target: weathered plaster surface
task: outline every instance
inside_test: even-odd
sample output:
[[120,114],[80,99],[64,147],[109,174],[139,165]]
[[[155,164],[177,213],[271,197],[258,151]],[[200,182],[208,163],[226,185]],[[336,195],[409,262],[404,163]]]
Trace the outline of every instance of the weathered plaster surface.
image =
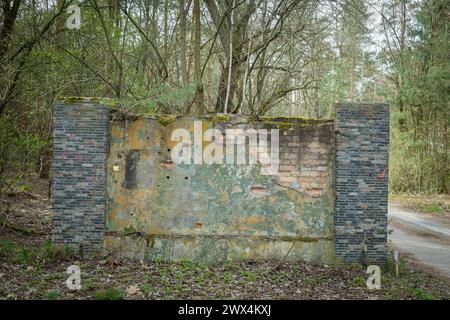
[[[330,262],[334,257],[333,225],[334,193],[332,183],[334,138],[332,121],[310,121],[299,119],[265,119],[248,123],[236,119],[177,117],[166,117],[162,119],[139,118],[132,120],[121,120],[112,122],[108,165],[106,231],[104,245],[109,250],[116,248],[118,254],[141,259],[187,259],[210,262],[245,259],[274,259],[305,260],[319,263]],[[273,175],[261,175],[261,165],[177,165],[171,162],[170,151],[177,142],[171,141],[171,132],[177,128],[185,128],[192,132],[194,120],[203,120],[203,131],[211,127],[220,128],[224,133],[226,128],[280,129],[280,172]]]

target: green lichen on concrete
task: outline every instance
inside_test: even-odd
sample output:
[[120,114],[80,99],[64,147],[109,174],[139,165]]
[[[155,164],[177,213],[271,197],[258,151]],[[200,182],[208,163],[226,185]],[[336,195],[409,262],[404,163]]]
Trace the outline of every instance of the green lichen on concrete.
[[300,242],[310,243],[317,242],[320,240],[316,238],[304,237],[289,237],[281,236],[283,237],[278,237],[277,240],[283,241]]
[[296,127],[300,127],[319,126],[327,124],[332,120],[325,120],[309,118],[299,117],[272,117],[264,116],[259,118],[263,122],[277,127],[280,129],[287,130]]
[[158,115],[157,118],[157,122],[163,126],[165,127],[169,125],[174,122],[177,118],[175,115]]
[[282,122],[266,121],[264,122],[268,124],[274,125],[278,128],[284,130],[288,130],[296,126],[295,123]]
[[[226,239],[231,240],[235,239],[239,239],[243,236],[227,235],[215,235],[193,234],[186,234],[182,235],[178,234],[147,234],[142,231],[138,230],[134,226],[130,226],[125,228],[118,232],[111,231],[106,234],[112,236],[126,237],[141,238],[149,240],[150,239],[155,239],[155,237],[172,240],[181,239],[188,240],[209,239],[222,240]],[[254,235],[248,238],[252,240],[265,241],[277,241],[292,242],[315,243],[321,241],[331,241],[334,239],[331,237],[319,237],[315,238],[311,237],[293,236],[270,236]]]
[[[120,256],[134,259],[156,261],[191,261],[194,263],[222,263],[226,261],[253,260],[267,259],[285,261],[297,261],[301,260],[316,263],[322,263],[329,264],[334,261],[334,245],[333,241],[321,240],[314,242],[296,242],[276,240],[268,240],[248,238],[224,239],[211,238],[191,237],[185,239],[179,238],[172,238],[156,235],[153,243],[147,245],[146,239],[135,238],[123,239],[109,235],[106,235],[107,248],[117,248],[116,252]],[[119,250],[126,244],[126,250]]]
[[57,97],[56,100],[65,102],[66,103],[72,103],[86,101],[91,101],[96,102],[97,98],[91,97],[70,96],[69,96],[59,96],[61,97]]
[[130,225],[126,227],[121,229],[118,233],[122,236],[143,236],[144,234],[142,230],[142,226],[136,227],[132,225]]
[[211,120],[213,123],[222,122],[227,122],[231,119],[229,115],[219,115],[221,114],[213,116],[212,116]]

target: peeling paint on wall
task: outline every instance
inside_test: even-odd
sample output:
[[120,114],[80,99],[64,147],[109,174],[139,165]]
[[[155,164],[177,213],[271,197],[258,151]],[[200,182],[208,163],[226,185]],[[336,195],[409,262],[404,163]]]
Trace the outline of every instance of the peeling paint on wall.
[[[247,259],[281,259],[289,252],[289,259],[328,262],[334,257],[333,230],[334,194],[332,185],[333,123],[329,121],[308,121],[300,119],[277,119],[243,123],[232,118],[219,122],[208,118],[174,117],[162,123],[158,119],[140,118],[130,121],[114,121],[112,124],[108,165],[108,193],[106,246],[109,250],[120,244],[122,248],[119,253],[141,259],[182,259],[187,258],[197,261],[213,261]],[[261,175],[262,165],[189,165],[185,164],[175,165],[170,158],[171,150],[177,142],[171,140],[171,132],[178,128],[185,128],[192,132],[196,120],[203,120],[203,130],[214,127],[224,132],[227,128],[280,129],[280,171],[273,175]],[[136,230],[131,240],[124,230]],[[209,142],[203,142],[204,149]]]

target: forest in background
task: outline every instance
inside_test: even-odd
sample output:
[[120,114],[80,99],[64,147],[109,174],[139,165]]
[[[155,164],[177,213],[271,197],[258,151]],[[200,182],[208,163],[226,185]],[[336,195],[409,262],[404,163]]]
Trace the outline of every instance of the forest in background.
[[[42,178],[48,178],[51,154],[52,104],[58,96],[89,96],[114,98],[126,112],[156,114],[208,114],[231,113],[246,116],[297,116],[319,118],[333,118],[333,105],[338,102],[384,102],[391,105],[390,192],[395,193],[429,194],[449,192],[449,137],[448,124],[450,117],[449,94],[450,88],[449,51],[449,3],[444,0],[322,0],[94,0],[76,1],[54,0],[0,0],[0,198],[22,175],[37,171]],[[70,5],[79,5],[81,16],[80,28],[69,29],[66,24],[71,15]]]

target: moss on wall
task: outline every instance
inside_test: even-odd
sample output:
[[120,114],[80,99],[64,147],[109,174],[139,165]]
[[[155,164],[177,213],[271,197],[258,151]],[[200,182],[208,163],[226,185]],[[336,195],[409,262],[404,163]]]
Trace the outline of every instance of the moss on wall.
[[177,116],[175,115],[157,115],[156,118],[158,123],[165,127],[169,125],[174,122],[177,118]]
[[110,98],[98,97],[90,97],[70,96],[61,96],[56,98],[57,101],[59,101],[63,102],[67,104],[84,103],[95,103],[104,105],[108,107],[113,108],[117,106],[118,105],[118,101],[114,99]]

